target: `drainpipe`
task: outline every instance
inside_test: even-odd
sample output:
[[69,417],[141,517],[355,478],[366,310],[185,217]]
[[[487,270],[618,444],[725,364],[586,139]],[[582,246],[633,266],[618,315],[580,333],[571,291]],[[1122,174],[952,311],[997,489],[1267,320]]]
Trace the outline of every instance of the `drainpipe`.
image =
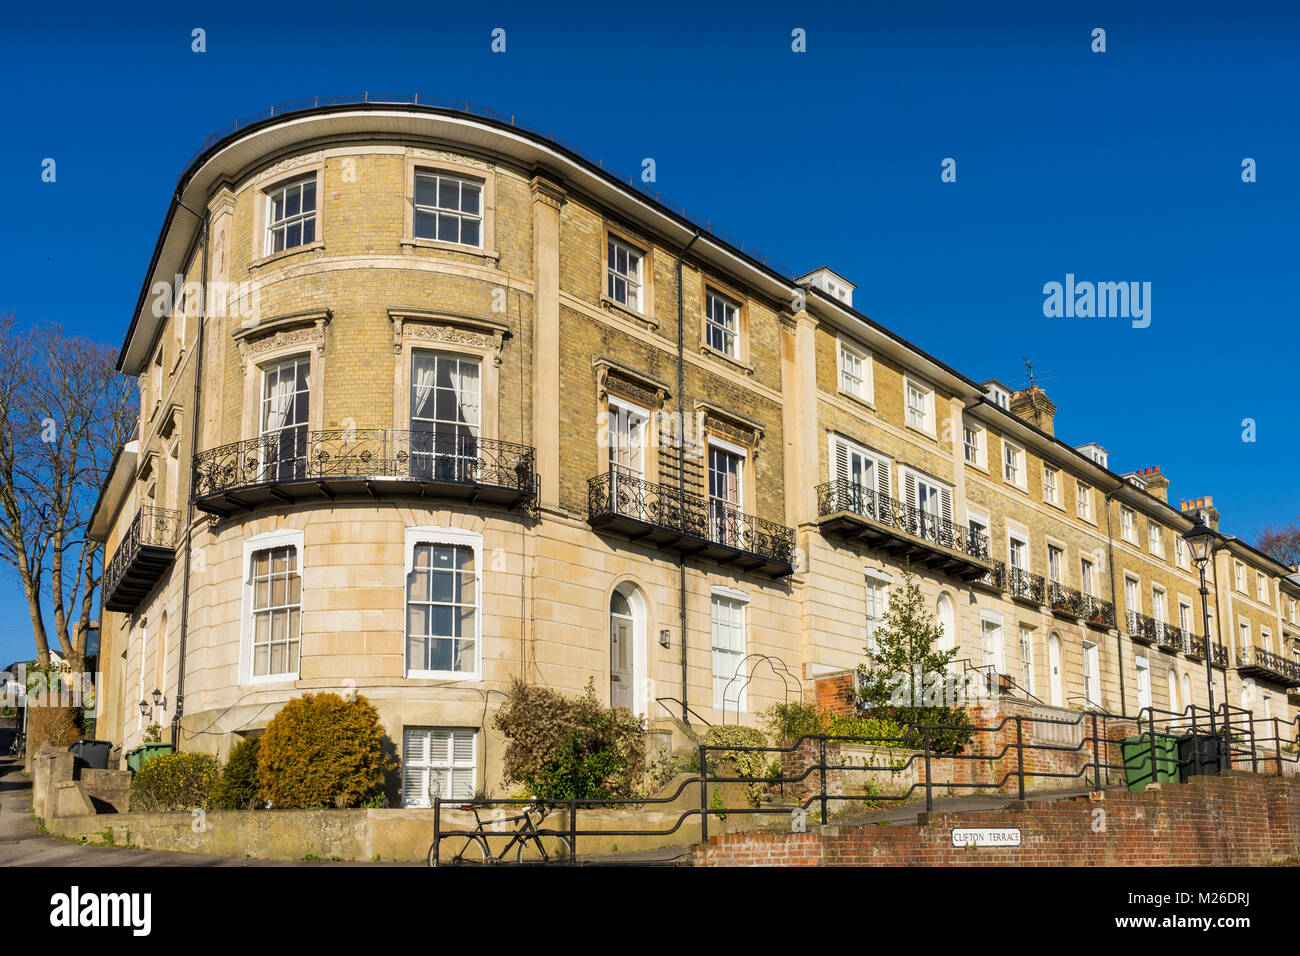
[[[192,536],[194,517],[192,502],[192,487],[185,503],[186,512],[184,554],[183,591],[180,636],[178,647],[177,685],[171,731],[174,752],[180,752],[179,739],[179,725],[183,710],[185,667],[190,591]],[[178,192],[175,197],[176,203],[202,220],[201,245],[201,264],[199,312],[195,355],[194,396],[191,418],[191,464],[199,443],[199,406],[207,296],[208,270],[209,216],[206,211],[201,215],[183,203]]]
[[[1109,507],[1111,500],[1122,487],[1113,490],[1104,497],[1104,504],[1106,512],[1109,574],[1111,587],[1112,605],[1116,610],[1117,626],[1119,622],[1119,604],[1116,592],[1114,551],[1111,513]],[[1120,715],[1124,714],[1126,710],[1125,677],[1123,658],[1124,644],[1123,631],[1117,627],[1117,663],[1119,680],[1120,702]]]
[[[677,314],[677,395],[678,417],[678,472],[680,501],[684,503],[685,491],[684,467],[686,430],[684,414],[684,360],[683,257],[700,235],[697,229],[691,239],[676,258]],[[678,554],[679,584],[679,626],[681,642],[682,723],[689,727],[687,637],[686,586],[686,559],[683,553]]]

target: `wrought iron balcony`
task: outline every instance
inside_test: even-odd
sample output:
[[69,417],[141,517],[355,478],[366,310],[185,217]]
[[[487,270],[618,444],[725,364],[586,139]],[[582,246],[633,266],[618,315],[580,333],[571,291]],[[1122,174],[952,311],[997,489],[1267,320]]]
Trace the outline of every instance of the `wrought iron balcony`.
[[104,569],[101,585],[102,605],[105,610],[132,613],[152,590],[174,559],[177,541],[182,522],[182,514],[178,511],[144,506],[136,514],[129,529]]
[[1211,644],[1213,657],[1212,664],[1225,669],[1228,665],[1230,660],[1228,650],[1226,646],[1219,643]]
[[588,521],[596,530],[614,532],[633,540],[730,565],[776,578],[794,571],[794,531],[788,527],[744,513],[732,504],[682,491],[674,487],[649,482],[616,466],[607,473],[588,479]]
[[1114,605],[1110,602],[1092,595],[1084,593],[1082,597],[1083,601],[1083,620],[1089,626],[1103,630],[1112,628],[1116,626],[1116,614]]
[[1184,644],[1182,649],[1184,654],[1190,659],[1197,661],[1205,661],[1207,643],[1205,637],[1188,634],[1184,634]]
[[1237,657],[1237,666],[1240,674],[1284,687],[1300,686],[1300,665],[1281,656],[1257,647],[1238,648]]
[[980,579],[994,569],[988,538],[950,520],[877,493],[874,489],[846,480],[836,480],[817,486],[818,513],[824,530],[965,581]]
[[1086,610],[1085,596],[1079,591],[1054,581],[1049,581],[1047,587],[1048,603],[1054,613],[1065,617],[1076,618],[1081,618],[1085,616]]
[[512,508],[533,503],[536,494],[535,451],[531,446],[467,435],[418,430],[378,429],[342,429],[314,431],[303,430],[280,432],[207,450],[196,455],[193,462],[193,501],[199,510],[223,516],[265,505],[354,497],[404,496],[449,498]]
[[1153,646],[1159,643],[1165,625],[1161,622],[1142,613],[1129,610],[1127,614],[1127,630],[1133,641],[1149,646]]
[[1012,566],[1007,570],[1007,592],[1012,598],[1041,606],[1045,604],[1047,600],[1045,579],[1039,575],[1033,574],[1023,569]]
[[1161,650],[1167,653],[1174,654],[1180,653],[1185,645],[1185,636],[1180,626],[1164,623],[1157,634],[1156,646]]
[[970,581],[971,585],[985,588],[1000,593],[1004,591],[1006,587],[1007,570],[1005,563],[999,560],[995,560],[991,569]]

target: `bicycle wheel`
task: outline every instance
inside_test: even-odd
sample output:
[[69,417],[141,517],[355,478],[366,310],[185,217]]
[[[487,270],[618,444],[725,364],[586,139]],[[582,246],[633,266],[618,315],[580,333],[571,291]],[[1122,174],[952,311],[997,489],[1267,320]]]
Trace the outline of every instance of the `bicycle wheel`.
[[493,862],[488,848],[485,841],[481,837],[473,836],[467,838],[458,853],[448,861],[443,862],[438,859],[435,845],[431,845],[428,855],[427,862],[429,867],[466,863],[477,864]]
[[551,855],[547,853],[542,840],[539,836],[533,836],[526,840],[522,840],[516,853],[516,862],[521,864],[525,862],[525,851],[530,843],[535,846],[540,857],[540,862],[549,862]]

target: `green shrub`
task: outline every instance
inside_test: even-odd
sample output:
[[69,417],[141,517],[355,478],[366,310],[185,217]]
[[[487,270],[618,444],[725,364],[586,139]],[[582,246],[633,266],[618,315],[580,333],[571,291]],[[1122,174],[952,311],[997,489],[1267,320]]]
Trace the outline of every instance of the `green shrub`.
[[[759,750],[709,750],[707,757],[710,775],[716,777],[740,777],[755,779],[747,788],[747,796],[752,806],[758,807],[769,774],[771,753]],[[759,729],[738,725],[711,726],[700,742],[710,747],[745,748],[764,747],[768,745],[766,735]]]
[[264,804],[259,797],[260,784],[258,774],[259,737],[241,740],[232,750],[212,792],[212,804],[215,809],[234,810],[258,809]]
[[[919,724],[937,725],[953,729],[931,730],[929,736],[930,748],[932,752],[953,754],[960,753],[975,735],[970,726],[970,719],[963,708],[931,707],[882,707],[872,711],[873,716],[886,719],[904,727]],[[924,742],[922,732],[913,728],[906,731],[904,747],[921,750]]]
[[385,732],[375,709],[364,696],[346,699],[335,694],[308,694],[288,702],[269,723],[259,745],[258,760],[259,797],[277,808],[355,807],[385,792],[385,773],[397,770],[397,763],[384,749]]
[[816,703],[806,704],[801,702],[775,704],[762,714],[761,718],[771,734],[784,745],[790,745],[800,737],[827,733],[829,713]]
[[646,772],[645,742],[640,720],[625,708],[606,708],[596,699],[594,681],[589,681],[583,696],[575,699],[545,688],[514,681],[503,705],[493,717],[494,726],[509,740],[504,757],[505,781],[522,784],[533,795],[543,800],[631,798],[638,795]]
[[184,752],[157,756],[146,763],[134,776],[131,787],[130,808],[134,811],[159,812],[209,808],[210,795],[219,775],[218,765],[214,757],[207,754]]

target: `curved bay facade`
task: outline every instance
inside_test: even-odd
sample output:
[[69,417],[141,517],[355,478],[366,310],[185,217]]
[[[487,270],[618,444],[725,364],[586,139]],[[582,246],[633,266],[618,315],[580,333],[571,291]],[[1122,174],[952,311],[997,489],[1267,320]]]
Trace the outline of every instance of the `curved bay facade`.
[[[999,386],[969,379],[852,309],[852,287],[829,270],[785,278],[551,142],[503,124],[433,108],[359,105],[306,111],[262,122],[215,143],[185,171],[152,259],[120,361],[141,387],[140,434],[120,452],[91,524],[105,544],[102,735],[129,749],[151,723],[176,724],[182,748],[221,752],[262,727],[286,700],[313,690],[362,693],[375,703],[403,761],[403,802],[422,803],[432,773],[456,796],[498,786],[502,745],[489,718],[514,677],[627,706],[656,724],[749,721],[773,702],[822,693],[857,663],[903,561],[912,563],[965,666],[1009,674],[1006,697],[1115,711],[1206,702],[1198,579],[1175,542],[1209,503],[1170,508],[1158,470],[1126,478],[1052,437],[1050,404],[1040,392],[999,398]],[[1239,704],[1243,666],[1264,666],[1248,689],[1284,718],[1300,675],[1296,581],[1268,558],[1239,544],[1216,555],[1210,600],[1220,692]]]

